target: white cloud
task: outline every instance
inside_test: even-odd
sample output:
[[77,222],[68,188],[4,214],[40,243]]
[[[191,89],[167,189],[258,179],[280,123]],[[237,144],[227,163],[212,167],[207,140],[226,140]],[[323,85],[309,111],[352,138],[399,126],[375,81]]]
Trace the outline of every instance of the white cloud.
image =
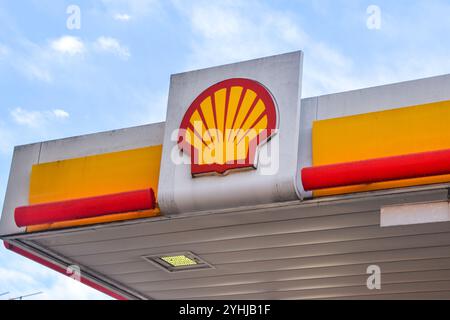
[[115,14],[118,12],[126,12],[128,16],[132,17],[137,19],[146,18],[151,15],[153,15],[157,12],[161,12],[161,0],[102,0],[102,2],[109,14],[113,13]]
[[55,109],[50,112],[57,118],[62,119],[66,119],[70,117],[70,115],[67,111],[60,109]]
[[[36,80],[48,83],[53,83],[57,75],[64,75],[67,71],[73,74],[74,70],[78,70],[87,49],[81,39],[70,36],[63,36],[59,38],[50,40],[44,45],[35,43],[27,39],[20,39],[20,47],[16,48],[11,55],[10,64],[26,77],[31,80]],[[70,79],[70,77],[65,77],[65,79]]]
[[111,298],[83,284],[65,276],[56,274],[53,276],[54,280],[51,286],[43,289],[43,294],[40,296],[36,296],[36,299],[55,300],[106,300]]
[[96,40],[95,45],[96,49],[100,51],[109,52],[114,54],[125,60],[129,58],[131,54],[130,53],[128,48],[120,44],[119,40],[116,39],[112,37],[108,37],[102,36]]
[[50,121],[55,120],[63,120],[69,118],[70,114],[64,110],[58,109],[43,111],[26,110],[19,107],[17,107],[10,112],[10,114],[13,119],[17,124],[26,126],[32,128],[40,128],[46,124]]
[[17,271],[17,270],[10,269],[0,268],[0,281],[3,285],[3,287],[8,287],[4,284],[9,284],[9,282],[16,281],[21,283],[25,285],[34,285],[37,283],[36,282],[32,275]]
[[119,21],[123,21],[125,22],[130,20],[131,18],[131,16],[127,14],[122,14],[118,13],[113,16],[114,19]]
[[79,38],[71,36],[63,36],[59,38],[54,40],[50,42],[50,47],[54,50],[61,53],[71,55],[71,56],[79,54],[83,54],[85,51],[85,46],[83,42]]
[[[253,0],[226,0],[189,2],[178,0],[172,0],[176,9],[189,21],[192,32],[191,49],[187,69],[194,69],[229,63],[302,49],[305,53],[303,80],[303,97],[343,91],[441,74],[450,70],[450,62],[443,49],[431,50],[425,45],[414,48],[413,53],[404,46],[390,47],[368,62],[358,67],[351,57],[336,47],[309,35],[302,26],[302,17],[291,11],[285,11],[272,7],[266,3]],[[406,38],[408,43],[418,43],[429,40],[430,30],[425,28],[429,23],[429,15],[422,15],[425,9],[417,10],[424,21],[421,25],[422,30],[411,29],[410,18],[403,17],[400,21],[386,18],[382,31],[386,39],[398,38],[399,43]],[[435,14],[445,12],[447,5],[432,9]],[[353,58],[363,61],[356,53]],[[419,33],[423,34],[420,40],[415,36]]]
[[42,113],[38,111],[28,111],[18,107],[11,111],[11,115],[14,121],[19,124],[21,125],[25,125],[31,127],[37,127],[41,126],[42,122],[43,122],[44,118]]
[[27,78],[31,80],[35,80],[51,84],[56,81],[73,82],[78,81],[84,84],[85,81],[74,75],[79,72],[87,72],[92,71],[93,66],[87,64],[95,53],[100,53],[109,52],[126,61],[131,56],[129,48],[124,46],[116,38],[104,36],[98,38],[94,41],[90,41],[69,35],[65,35],[55,39],[49,39],[46,44],[39,44],[24,38],[18,40],[20,45],[12,50],[0,44],[0,62],[4,56],[8,57],[7,62]]
[[[306,33],[298,22],[298,18],[287,12],[277,10],[256,1],[200,1],[193,4],[178,0],[174,0],[175,7],[189,20],[194,35],[192,43],[192,50],[188,68],[200,68],[251,59],[290,51],[303,50],[306,54],[306,58],[304,78],[304,94],[313,95],[349,89],[348,84],[352,87],[358,83],[348,74],[352,69],[352,61],[343,55],[338,50],[312,38]],[[334,81],[337,77],[341,81]]]

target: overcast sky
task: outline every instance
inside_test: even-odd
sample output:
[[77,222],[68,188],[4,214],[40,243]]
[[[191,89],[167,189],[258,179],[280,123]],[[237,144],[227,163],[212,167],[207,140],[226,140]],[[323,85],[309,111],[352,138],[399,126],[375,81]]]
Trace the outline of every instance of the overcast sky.
[[[450,2],[446,0],[399,0],[393,1],[337,0],[243,1],[145,0],[71,0],[0,0],[0,209],[3,203],[13,146],[46,140],[156,122],[164,121],[170,74],[296,50],[305,50],[303,89],[304,97],[450,73]],[[39,291],[45,292],[36,298],[90,299],[106,297],[102,294],[6,251],[2,246],[0,250],[0,293],[10,291],[2,299]],[[80,27],[66,10],[75,4],[80,10]]]

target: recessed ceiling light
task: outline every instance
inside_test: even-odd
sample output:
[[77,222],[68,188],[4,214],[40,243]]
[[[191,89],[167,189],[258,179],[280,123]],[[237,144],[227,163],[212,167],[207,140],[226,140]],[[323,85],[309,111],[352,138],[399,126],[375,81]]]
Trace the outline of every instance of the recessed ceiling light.
[[194,260],[185,255],[180,255],[176,256],[164,256],[160,258],[169,264],[174,267],[188,266],[197,265],[198,263]]
[[188,271],[206,269],[213,268],[210,264],[205,261],[191,252],[183,252],[185,253],[164,254],[147,256],[143,256],[144,259],[151,262],[151,263],[164,270],[170,272]]

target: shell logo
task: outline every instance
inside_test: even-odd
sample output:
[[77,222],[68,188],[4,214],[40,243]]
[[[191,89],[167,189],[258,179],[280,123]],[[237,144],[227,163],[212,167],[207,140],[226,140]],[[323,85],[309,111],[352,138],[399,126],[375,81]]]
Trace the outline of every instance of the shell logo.
[[178,138],[178,145],[181,151],[191,156],[191,172],[193,176],[215,173],[223,174],[236,169],[256,169],[258,147],[267,142],[276,132],[278,124],[277,115],[277,109],[274,99],[268,90],[261,84],[253,80],[240,78],[232,78],[211,86],[200,94],[189,107],[181,123]]

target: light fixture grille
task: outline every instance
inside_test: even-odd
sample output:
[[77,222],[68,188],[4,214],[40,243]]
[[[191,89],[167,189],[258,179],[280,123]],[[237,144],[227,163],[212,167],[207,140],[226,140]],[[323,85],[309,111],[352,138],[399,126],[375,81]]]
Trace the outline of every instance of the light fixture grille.
[[154,265],[168,272],[173,272],[192,271],[196,270],[209,269],[214,267],[193,253],[191,252],[184,252],[182,253],[177,253],[163,254],[143,256],[144,259],[150,262]]

